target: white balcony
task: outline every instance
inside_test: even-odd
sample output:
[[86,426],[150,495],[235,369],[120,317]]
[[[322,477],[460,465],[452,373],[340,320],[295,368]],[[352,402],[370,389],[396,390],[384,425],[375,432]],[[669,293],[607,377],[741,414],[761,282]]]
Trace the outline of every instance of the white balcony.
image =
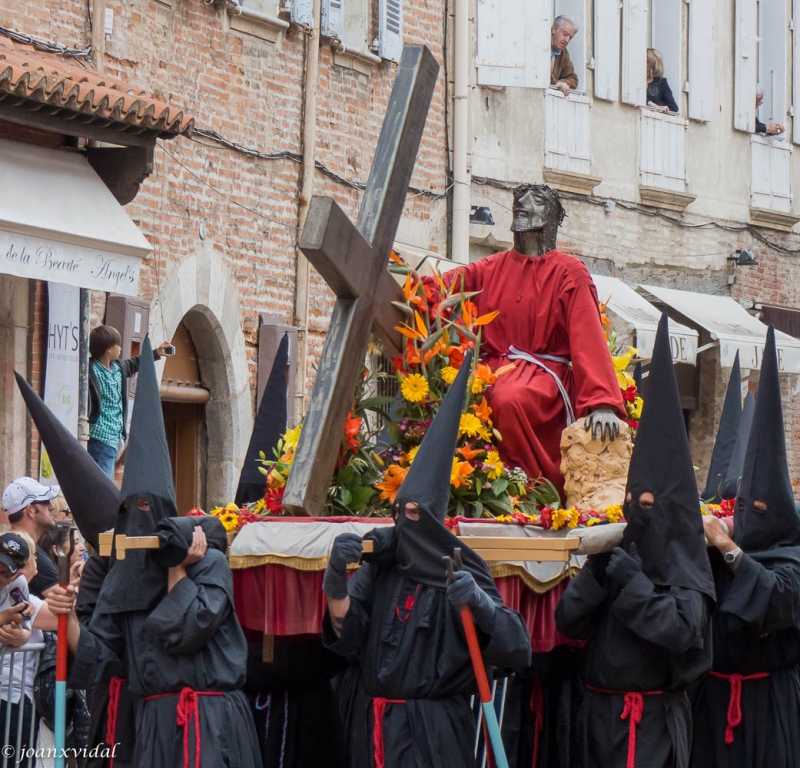
[[640,181],[639,190],[642,202],[664,208],[683,211],[696,197],[686,192],[685,135],[688,121],[678,116],[666,114],[644,107],[640,111]]
[[791,169],[792,145],[790,141],[753,134],[750,140],[750,166],[751,170],[750,193],[750,218],[756,223],[789,231],[800,218],[792,213]]
[[566,97],[553,87],[544,90],[545,108],[545,146],[544,179],[558,188],[587,194],[602,180],[591,175],[590,117],[591,99],[586,96],[573,93]]

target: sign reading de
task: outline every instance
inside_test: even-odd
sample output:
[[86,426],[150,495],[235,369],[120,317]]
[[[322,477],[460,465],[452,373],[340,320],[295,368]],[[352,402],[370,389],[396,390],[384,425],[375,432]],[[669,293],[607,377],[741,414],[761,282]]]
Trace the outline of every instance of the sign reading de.
[[0,272],[21,277],[68,284],[74,286],[133,296],[137,296],[140,261],[140,257],[124,254],[117,254],[85,246],[58,242],[32,236],[0,230]]

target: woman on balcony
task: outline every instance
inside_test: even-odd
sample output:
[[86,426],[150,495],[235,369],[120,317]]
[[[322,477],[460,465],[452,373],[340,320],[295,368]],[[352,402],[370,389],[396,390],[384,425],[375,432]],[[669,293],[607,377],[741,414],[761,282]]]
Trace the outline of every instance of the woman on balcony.
[[661,54],[657,49],[649,48],[647,52],[647,106],[665,113],[678,113],[679,109],[676,103],[669,85],[664,73],[663,59]]

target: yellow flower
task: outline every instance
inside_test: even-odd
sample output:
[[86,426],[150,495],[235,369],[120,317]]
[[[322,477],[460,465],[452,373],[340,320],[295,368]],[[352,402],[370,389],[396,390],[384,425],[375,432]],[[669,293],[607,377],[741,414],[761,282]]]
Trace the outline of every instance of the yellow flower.
[[605,510],[607,519],[612,523],[618,522],[623,516],[623,511],[621,505],[611,505]]
[[233,531],[237,530],[239,522],[239,515],[232,512],[226,512],[218,517],[226,531]]
[[209,513],[211,515],[219,517],[222,513],[224,509],[220,506],[216,507],[212,508]]
[[643,400],[641,397],[637,396],[634,402],[630,407],[629,414],[631,419],[639,420],[641,417],[643,404]]
[[577,527],[580,521],[580,512],[577,508],[573,507],[566,510],[569,517],[567,523],[567,527],[573,529]]
[[413,403],[418,403],[423,401],[429,393],[429,386],[426,378],[420,374],[411,374],[404,378],[401,385],[401,393],[406,400]]
[[445,366],[441,371],[441,377],[444,382],[449,385],[453,383],[457,375],[458,371],[457,369],[451,366]]
[[622,390],[626,390],[633,386],[637,385],[632,376],[628,373],[624,371],[618,371],[616,375],[617,375],[618,383]]
[[487,429],[476,415],[469,413],[461,415],[459,426],[459,434],[460,436],[465,434],[470,437],[478,436],[484,439],[489,439],[489,434]]
[[279,488],[285,486],[286,482],[286,477],[280,472],[277,469],[273,468],[268,476],[268,485],[272,488]]
[[588,519],[586,523],[586,527],[591,527],[602,522],[601,518],[597,518],[591,517],[593,518]]
[[488,452],[485,460],[484,465],[488,467],[487,473],[490,480],[494,480],[499,479],[502,475],[504,467],[503,463],[497,451],[493,450]]
[[614,365],[615,371],[620,372],[624,371],[631,363],[632,359],[638,355],[638,350],[632,346],[628,346],[628,352],[622,355],[616,356],[612,355],[612,360]]
[[454,488],[458,488],[462,485],[469,487],[471,486],[471,482],[468,478],[474,471],[474,467],[467,462],[461,462],[456,458],[454,456],[451,471],[451,484]]
[[512,521],[512,517],[509,515],[499,515],[494,519],[498,522],[506,523],[510,523]]
[[252,510],[253,514],[259,514],[266,508],[266,504],[264,498],[260,498],[256,503]]
[[484,388],[484,382],[480,378],[476,377],[472,379],[471,388],[471,393],[474,395],[480,394]]
[[229,503],[225,506],[225,511],[228,512],[238,513],[240,509],[238,505],[233,502]]
[[285,453],[287,453],[296,447],[300,436],[302,425],[298,425],[298,426],[285,432],[283,438],[283,449]]

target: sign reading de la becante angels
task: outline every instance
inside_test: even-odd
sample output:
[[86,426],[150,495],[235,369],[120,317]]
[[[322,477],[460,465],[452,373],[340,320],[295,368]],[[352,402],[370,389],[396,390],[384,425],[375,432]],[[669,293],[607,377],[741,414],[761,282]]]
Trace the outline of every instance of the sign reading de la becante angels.
[[0,272],[26,278],[65,283],[73,286],[133,296],[137,295],[141,258],[132,255],[115,253],[85,246],[59,242],[29,235],[0,230]]
[[[48,328],[44,402],[67,429],[76,437],[78,430],[79,343],[80,313],[80,290],[75,286],[50,282],[48,286]],[[53,472],[44,444],[40,442],[40,482],[46,485],[57,485],[58,481]]]

